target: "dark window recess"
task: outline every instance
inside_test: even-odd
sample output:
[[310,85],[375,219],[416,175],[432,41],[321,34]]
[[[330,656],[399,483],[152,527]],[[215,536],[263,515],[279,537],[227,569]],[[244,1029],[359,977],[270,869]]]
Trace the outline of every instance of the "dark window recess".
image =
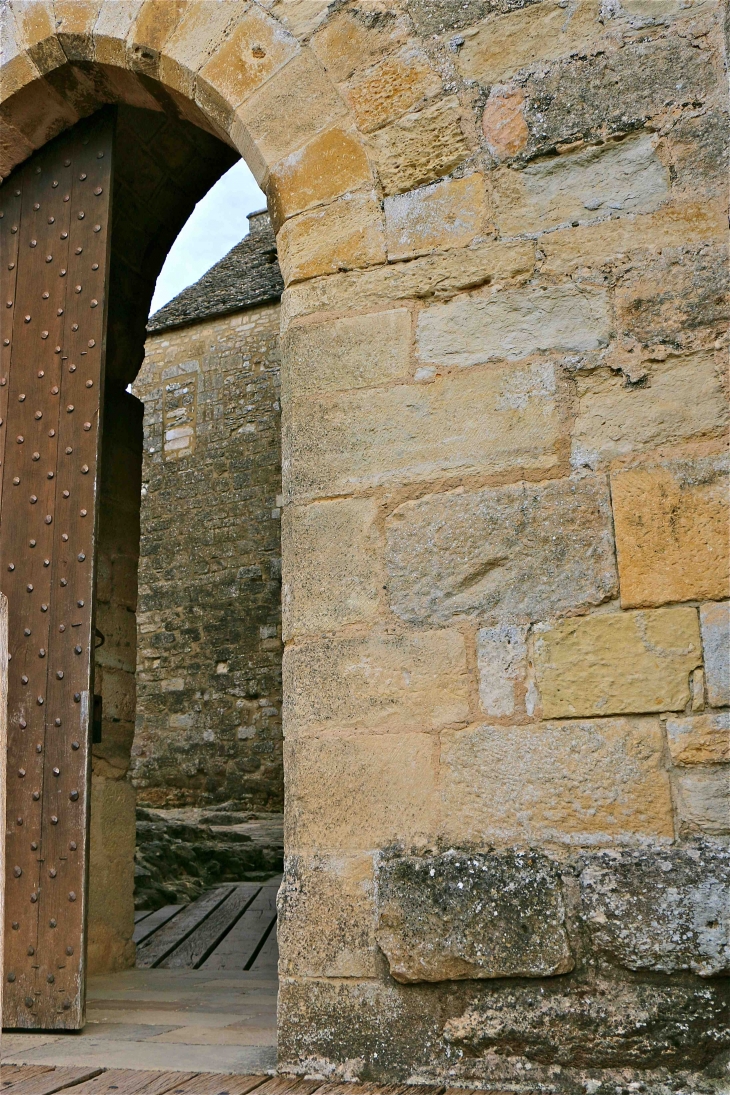
[[95,694],[93,698],[93,711],[92,734],[92,743],[95,744],[101,743],[102,739],[102,696]]

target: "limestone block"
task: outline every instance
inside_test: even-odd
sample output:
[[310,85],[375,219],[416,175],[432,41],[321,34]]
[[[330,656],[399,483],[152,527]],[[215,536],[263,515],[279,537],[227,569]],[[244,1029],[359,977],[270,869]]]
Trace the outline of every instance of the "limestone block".
[[509,471],[516,475],[524,468],[547,470],[557,465],[565,433],[561,403],[564,398],[559,374],[551,363],[537,363],[524,366],[493,368],[437,379],[432,385],[411,384],[333,394],[296,402],[285,409],[283,447],[284,491],[290,497],[344,494],[381,484],[424,480],[443,475]]
[[[572,437],[571,462],[574,467],[588,466],[593,468],[631,452],[722,430],[728,425],[728,409],[723,387],[724,364],[708,352],[690,355],[671,355],[664,361],[652,361],[641,367],[642,383],[633,383],[623,374],[607,369],[576,373],[575,380],[578,399],[578,409]],[[688,385],[692,393],[691,399],[687,399]]]
[[441,79],[431,66],[427,56],[423,51],[412,46],[407,46],[381,60],[370,69],[351,80],[347,86],[346,94],[354,113],[358,127],[363,132],[371,132],[394,121],[423,101],[440,94],[442,87]]
[[408,259],[437,250],[466,246],[486,228],[487,214],[484,178],[480,173],[474,173],[463,178],[445,181],[385,199],[386,241],[389,261]]
[[558,286],[530,286],[483,291],[442,304],[435,304],[422,310],[417,320],[417,353],[422,362],[445,366],[466,367],[497,359],[520,359],[540,351],[586,352],[608,345],[610,330],[610,313],[606,290],[579,287],[569,282]]
[[334,391],[378,385],[406,377],[409,371],[411,351],[411,315],[407,308],[395,309],[363,315],[349,316],[323,323],[290,326],[282,341],[282,396],[285,401],[315,391]]
[[282,526],[283,583],[282,594],[283,629],[284,639],[303,633],[318,633],[371,618],[378,611],[383,580],[382,550],[375,522],[377,507],[371,499],[344,499],[314,504],[306,507],[288,507],[284,510]]
[[569,972],[574,964],[565,928],[565,912],[560,877],[555,864],[538,852],[511,852],[471,853],[452,849],[441,855],[386,857],[379,862],[376,873],[377,911],[376,941],[388,959],[391,976],[401,983],[506,977],[542,977]]
[[94,55],[93,29],[102,7],[102,0],[54,0],[55,32],[65,54],[70,61],[93,61]]
[[286,859],[282,885],[279,891],[277,932],[280,955],[280,972],[281,976],[366,978],[376,976],[374,927],[373,866],[372,856],[315,856],[291,856]]
[[[329,128],[346,114],[347,109],[314,56],[307,50],[303,50],[237,109],[231,136],[241,150],[247,153],[247,162],[256,176],[262,179],[268,169],[321,131]],[[292,111],[292,104],[296,104],[296,110]]]
[[344,195],[329,205],[300,214],[285,222],[277,236],[278,255],[285,284],[339,271],[374,265],[385,261],[385,238],[380,205],[374,194],[365,192]]
[[366,154],[360,138],[354,131],[336,126],[317,135],[303,147],[292,153],[272,169],[267,186],[267,195],[274,225],[277,230],[287,218],[313,206],[328,202],[347,192],[372,187],[372,174]]
[[372,158],[377,168],[386,195],[404,192],[433,181],[447,174],[468,156],[469,148],[461,126],[461,114],[458,98],[453,96],[420,110],[406,114],[395,122],[370,135],[368,144]]
[[447,621],[463,613],[475,614],[486,623],[516,623],[548,618],[611,598],[617,591],[608,485],[604,478],[583,478],[434,494],[398,507],[386,523],[386,553],[389,599],[394,613],[409,621]]
[[140,13],[145,0],[117,0],[114,4],[102,4],[94,29],[94,46],[96,63],[126,67],[126,40]]
[[727,458],[719,455],[639,466],[612,474],[611,483],[622,605],[626,607],[663,604],[676,601],[722,599],[728,595],[728,529]]
[[464,637],[456,630],[437,630],[400,635],[374,632],[368,635],[304,641],[287,647],[284,657],[284,723],[286,736],[319,731],[376,728],[383,730],[435,730],[466,723],[469,713],[469,685]]
[[544,718],[684,710],[690,699],[689,675],[702,661],[698,616],[695,608],[669,608],[646,612],[622,612],[601,614],[536,625],[534,633],[534,665]]
[[730,706],[730,602],[725,602],[704,604],[700,608],[700,622],[703,646],[708,703],[712,706]]
[[306,39],[311,35],[326,16],[331,0],[273,0],[273,3],[267,5],[276,19],[284,25],[299,39]]
[[5,5],[0,16],[0,97],[4,101],[31,82],[64,62],[66,58],[55,34],[53,6],[47,2],[30,5],[17,3]]
[[498,162],[516,155],[526,147],[529,137],[529,133],[524,116],[524,94],[522,90],[511,85],[498,85],[492,87],[482,115],[482,130],[491,154]]
[[409,845],[424,843],[435,833],[438,822],[437,774],[438,744],[434,736],[416,733],[391,733],[351,737],[297,738],[293,741],[285,740],[285,841],[291,855],[314,850],[319,854],[329,852],[340,854],[377,849],[395,841],[402,841]]
[[189,3],[189,0],[167,0],[161,5],[158,0],[146,0],[142,6],[129,36],[130,50],[133,58],[142,50],[156,55],[177,27]]
[[116,972],[134,965],[135,948],[132,938],[134,926],[134,859],[136,834],[135,823],[135,791],[131,784],[123,780],[111,780],[95,777],[92,781],[90,812],[90,847],[88,937],[87,959],[89,972],[95,974]]
[[227,36],[200,70],[199,79],[211,86],[235,110],[250,94],[261,86],[301,50],[297,40],[257,5],[250,5],[245,13],[231,22]]
[[667,719],[667,737],[673,763],[679,765],[710,764],[730,761],[730,713],[723,712],[712,714],[708,713],[685,718]]
[[662,741],[658,719],[615,719],[557,722],[519,726],[481,726],[442,733],[441,776],[444,839],[450,841],[517,841],[552,840],[563,843],[597,844],[634,837],[673,838],[674,830],[669,782],[662,760]]
[[586,47],[600,38],[604,27],[598,22],[599,6],[596,0],[579,0],[568,9],[557,0],[548,0],[536,7],[531,6],[510,13],[491,16],[463,33],[465,41],[458,54],[457,67],[463,76],[489,86],[537,61],[543,62],[559,58]]
[[531,242],[516,241],[505,243],[492,242],[416,259],[410,262],[384,266],[375,270],[336,275],[314,280],[306,285],[294,286],[285,291],[282,302],[282,320],[285,326],[296,318],[322,310],[340,310],[382,307],[384,301],[437,298],[449,299],[462,290],[475,288],[495,281],[512,280],[523,281],[533,272],[535,264],[535,245]]
[[658,212],[641,215],[629,214],[591,226],[584,225],[544,235],[540,240],[540,249],[545,255],[541,272],[554,276],[564,276],[581,268],[600,269],[615,256],[682,245],[693,246],[707,239],[720,239],[724,231],[722,207],[718,202],[685,200],[665,203]]
[[212,5],[203,0],[193,0],[185,8],[166,42],[160,65],[160,75],[163,81],[189,97],[193,97],[195,75],[217,50],[233,26],[244,17],[249,5],[248,0],[232,0]]
[[312,36],[311,47],[335,82],[341,82],[349,79],[355,71],[369,67],[402,45],[407,32],[405,20],[392,13],[392,18],[372,20],[363,9],[339,10]]
[[730,768],[725,765],[713,768],[694,767],[676,770],[674,774],[674,784],[681,830],[691,833],[705,833],[711,836],[730,836]]
[[485,715],[496,717],[509,717],[514,715],[523,696],[527,672],[526,628],[506,624],[497,627],[480,629],[477,633],[477,659],[479,675],[479,692],[481,708]]
[[616,143],[592,147],[567,155],[540,160],[519,171],[508,168],[501,169],[494,178],[494,213],[501,235],[540,234],[560,226],[587,222],[610,215],[618,216],[624,213],[643,213],[655,210],[669,194],[669,170],[655,154],[653,138],[648,134]]
[[649,970],[667,973],[689,970],[704,977],[730,972],[730,925],[727,914],[730,903],[730,850],[708,841],[697,841],[686,847],[658,848],[649,853],[646,848],[596,852],[584,857],[580,877],[581,917],[588,929],[591,947],[615,963],[633,970]]

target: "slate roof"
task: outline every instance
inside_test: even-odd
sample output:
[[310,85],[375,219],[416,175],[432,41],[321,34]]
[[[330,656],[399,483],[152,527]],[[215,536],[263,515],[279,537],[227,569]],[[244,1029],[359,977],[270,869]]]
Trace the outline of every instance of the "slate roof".
[[150,317],[147,324],[147,331],[153,333],[197,322],[218,315],[226,314],[280,299],[284,287],[276,252],[275,237],[268,213],[265,209],[249,215],[249,234],[196,282],[184,290]]

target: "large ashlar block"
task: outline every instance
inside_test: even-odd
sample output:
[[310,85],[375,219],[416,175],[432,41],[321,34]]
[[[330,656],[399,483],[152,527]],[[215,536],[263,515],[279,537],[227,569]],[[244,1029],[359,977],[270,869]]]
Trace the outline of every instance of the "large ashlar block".
[[372,856],[315,856],[291,856],[286,860],[283,882],[279,892],[277,932],[280,955],[280,975],[285,976],[353,978],[376,977],[375,911],[374,906]]
[[90,973],[109,973],[134,966],[135,946],[132,940],[134,925],[134,902],[135,804],[136,794],[132,785],[123,779],[110,780],[94,776],[92,780],[90,814],[90,869],[88,939],[88,969]]
[[146,0],[140,10],[129,37],[129,44],[133,56],[136,51],[143,49],[157,53],[174,32],[188,4],[188,0],[169,0],[161,5],[157,0]]
[[533,272],[535,264],[535,243],[525,241],[513,241],[506,243],[489,242],[472,247],[424,257],[408,262],[392,264],[374,270],[333,275],[287,289],[282,300],[282,319],[285,326],[296,318],[320,311],[374,308],[382,307],[384,302],[420,299],[450,299],[462,290],[470,289],[498,281],[524,281]]
[[408,259],[437,250],[465,246],[486,229],[487,215],[486,195],[484,177],[479,173],[474,173],[463,178],[444,181],[407,193],[385,199],[386,241],[389,261]]
[[203,0],[192,0],[181,13],[174,30],[166,42],[160,66],[161,78],[182,93],[192,98],[194,86],[194,76],[216,51],[230,30],[245,14],[250,5],[246,0],[230,0],[226,3],[212,5]]
[[529,622],[565,613],[612,598],[617,590],[608,484],[604,477],[590,477],[434,494],[398,507],[386,523],[386,553],[389,597],[392,609],[400,617],[413,622],[446,621],[463,614],[477,615],[485,624]]
[[[625,375],[606,369],[576,373],[575,380],[578,398],[578,409],[572,437],[571,462],[574,467],[588,466],[594,468],[632,452],[723,430],[728,423],[728,408],[723,386],[724,362],[710,352],[690,355],[671,355],[664,361],[651,361],[641,369],[646,378],[641,384],[631,383]],[[692,388],[692,400],[687,399],[687,384]]]
[[[707,713],[685,718],[668,719],[666,726],[668,743],[673,763],[682,766],[701,764],[716,764],[730,762],[730,712]],[[727,778],[730,779],[730,769]]]
[[685,834],[703,833],[713,836],[730,836],[730,767],[723,765],[715,767],[690,767],[676,770],[673,777],[681,832]]
[[270,210],[276,229],[290,217],[310,207],[328,202],[347,192],[372,187],[372,173],[361,139],[355,131],[336,126],[317,135],[302,148],[292,153],[272,169],[267,188]]
[[209,85],[234,109],[270,78],[300,51],[298,41],[278,23],[254,4],[249,6],[247,11],[232,22],[228,35],[201,69],[199,77]]
[[684,710],[690,698],[689,676],[702,662],[698,615],[695,608],[669,608],[645,612],[608,613],[537,625],[534,632],[534,663],[543,716],[549,718]]
[[2,34],[2,76],[1,83],[3,99],[37,75],[33,66],[43,75],[66,62],[66,56],[56,35],[55,16],[52,0],[43,0],[32,4],[18,3],[7,6],[3,13]]
[[406,20],[390,11],[385,19],[362,19],[360,9],[340,9],[311,37],[311,47],[319,58],[334,81],[341,82],[349,79],[356,71],[368,68],[399,47],[405,40],[409,30]]
[[719,600],[727,597],[729,584],[728,546],[728,459],[721,455],[653,463],[614,473],[611,482],[622,603],[624,607],[660,605],[669,602],[692,600]]
[[381,208],[376,196],[371,193],[344,194],[330,205],[302,213],[284,223],[277,236],[278,254],[284,280],[287,284],[338,271],[371,266],[385,261],[385,239]]
[[424,364],[464,367],[495,360],[520,359],[542,351],[583,352],[599,349],[608,344],[611,326],[608,297],[605,290],[581,288],[568,281],[561,285],[531,286],[483,291],[425,308],[419,315],[417,325],[417,354]]
[[439,476],[480,472],[520,474],[521,469],[547,471],[557,465],[565,443],[564,396],[561,378],[552,362],[487,369],[438,379],[432,384],[407,384],[384,389],[359,390],[295,403],[285,413],[285,491],[292,497],[344,494],[382,484],[423,480]]
[[566,918],[560,875],[555,864],[539,853],[516,851],[472,853],[451,849],[442,855],[384,857],[377,865],[377,942],[387,957],[392,978],[403,983],[508,977],[545,977],[568,972],[575,966],[565,927]]
[[270,167],[300,147],[321,131],[330,128],[348,112],[345,104],[310,51],[303,50],[237,109],[236,118],[231,130],[231,137],[246,156],[249,165],[257,178],[263,178]]
[[390,731],[437,730],[466,723],[469,715],[469,681],[464,637],[456,630],[435,630],[400,635],[383,632],[301,642],[287,647],[284,657],[284,723],[287,736],[318,731],[377,728]]
[[126,40],[144,4],[144,0],[123,0],[114,4],[103,4],[94,27],[94,46],[96,63],[126,67]]
[[284,639],[303,633],[317,633],[370,619],[378,612],[384,577],[381,542],[375,523],[378,508],[371,499],[344,499],[319,503],[304,507],[287,507],[284,512],[282,527],[283,574],[282,606]]
[[453,96],[408,114],[370,135],[368,142],[371,156],[377,167],[386,195],[408,191],[446,175],[467,157],[470,151],[461,126],[461,110],[458,98]]
[[656,156],[652,136],[644,135],[631,139],[529,164],[522,170],[503,169],[495,176],[493,197],[495,218],[501,235],[540,234],[562,225],[574,225],[610,215],[615,216],[625,213],[645,213],[655,209],[669,194],[669,169]]
[[55,24],[55,31],[64,52],[70,61],[93,61],[94,55],[93,29],[102,7],[102,0],[55,0],[54,6]]
[[640,836],[673,838],[674,832],[669,782],[662,760],[662,739],[658,720],[620,718],[520,726],[483,726],[442,733],[441,774],[444,840],[461,842],[554,840],[560,842],[593,844]]
[[525,8],[508,14],[491,16],[464,33],[465,41],[458,54],[457,66],[463,76],[488,86],[498,82],[536,61],[547,61],[559,58],[585,47],[602,36],[603,26],[598,22],[599,4],[594,0],[579,0],[568,9],[559,0],[549,0],[534,8],[530,5]]
[[700,609],[700,621],[704,655],[707,698],[710,705],[717,707],[730,705],[730,601],[703,604]]
[[411,313],[406,307],[369,314],[350,316],[322,323],[290,326],[282,341],[282,383],[284,400],[319,391],[333,391],[374,386],[405,378],[409,374],[411,351]]
[[430,734],[411,733],[399,734],[389,733],[349,737],[298,738],[284,741],[286,794],[285,841],[291,855],[306,852],[342,854],[377,849],[401,840],[407,844],[421,844],[433,837],[437,829],[439,805],[437,789],[438,739]]
[[363,132],[371,132],[394,121],[424,100],[435,97],[441,93],[442,83],[440,76],[432,67],[426,54],[422,50],[407,45],[399,51],[384,58],[370,69],[351,80],[347,87],[346,94],[353,110],[358,127]]

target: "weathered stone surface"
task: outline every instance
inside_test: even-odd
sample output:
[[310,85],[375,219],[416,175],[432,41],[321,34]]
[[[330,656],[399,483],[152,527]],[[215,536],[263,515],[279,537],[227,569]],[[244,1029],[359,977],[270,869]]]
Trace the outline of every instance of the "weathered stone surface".
[[407,22],[393,10],[381,9],[374,13],[363,6],[338,9],[312,37],[311,46],[334,81],[347,81],[355,71],[367,68],[380,60],[402,44],[408,31]]
[[88,934],[87,962],[90,973],[102,972],[108,973],[126,969],[134,965],[135,947],[132,938],[134,927],[134,912],[135,792],[133,786],[124,780],[93,776],[91,787],[91,803]]
[[286,219],[312,206],[328,202],[347,192],[372,187],[372,173],[360,138],[354,131],[336,126],[317,135],[303,147],[290,154],[273,168],[267,184],[267,194],[275,225],[279,227]]
[[585,857],[580,875],[581,916],[588,929],[590,946],[610,962],[635,970],[648,970],[669,973],[687,969],[704,976],[726,973],[730,968],[730,923],[726,914],[730,904],[730,850],[704,840],[685,847],[657,848],[648,854],[647,849],[600,852]]
[[535,261],[535,245],[531,242],[516,241],[505,243],[489,243],[425,257],[401,264],[390,264],[376,270],[343,274],[317,279],[306,285],[293,287],[285,292],[282,304],[283,326],[298,317],[322,310],[341,310],[382,306],[384,301],[437,298],[449,299],[462,290],[509,279],[524,280],[533,272]]
[[[421,845],[435,833],[438,822],[437,770],[438,744],[432,735],[419,733],[387,733],[345,737],[297,738],[285,741],[285,773],[286,789],[285,838],[290,854],[309,852],[337,854],[370,851],[398,841]],[[375,797],[371,789],[377,785],[382,791]]]
[[376,868],[377,917],[376,940],[388,959],[391,976],[402,983],[505,977],[542,977],[569,972],[574,964],[565,928],[565,912],[560,877],[553,863],[540,853],[515,851],[470,853],[451,849],[443,855],[384,857]]
[[[665,361],[651,361],[640,367],[640,379],[635,382],[627,375],[606,369],[577,373],[575,379],[578,398],[578,409],[572,436],[571,461],[574,467],[587,466],[593,468],[635,451],[714,432],[720,434],[728,422],[727,400],[723,388],[724,364],[711,352],[683,356],[670,354]],[[687,398],[688,385],[692,392],[692,399]]]
[[282,527],[283,576],[282,605],[284,639],[298,634],[315,633],[370,619],[378,610],[383,578],[380,539],[375,523],[377,508],[372,500],[346,499],[319,503],[305,507],[286,507]]
[[[730,762],[730,712],[722,712],[713,714],[708,713],[685,718],[667,719],[667,737],[673,763],[680,765],[708,764]],[[727,778],[730,780],[730,769]]]
[[531,365],[493,368],[440,378],[431,384],[411,384],[334,394],[286,405],[283,418],[283,459],[285,495],[295,498],[338,495],[382,484],[415,481],[457,474],[551,469],[558,464],[565,437],[560,378],[551,362]]
[[537,0],[463,0],[458,4],[454,4],[452,0],[407,0],[407,8],[420,34],[426,37],[467,27],[494,13],[507,13],[530,5]]
[[232,30],[216,50],[214,55],[201,69],[199,77],[219,93],[230,106],[234,109],[298,53],[300,48],[296,39],[257,5],[250,5],[245,13],[234,21]]
[[[621,1069],[610,1080],[605,1076],[605,1090],[614,1091],[630,1069],[703,1067],[730,1044],[725,1015],[729,997],[723,980],[712,984],[648,984],[599,978],[585,981],[560,979],[545,985],[509,987],[499,993],[486,993],[473,999],[461,1015],[448,1019],[443,1036],[454,1052],[459,1049],[470,1057],[481,1056],[491,1063],[512,1058],[514,1080],[524,1081],[524,1060],[537,1064],[578,1068],[571,1078],[577,1091],[585,1087],[586,1069]],[[641,1073],[634,1083],[648,1085],[660,1095],[666,1076]],[[554,1068],[543,1074],[546,1084],[556,1075]],[[688,1090],[702,1090],[690,1078]],[[518,1060],[523,1065],[519,1072],[513,1067]],[[529,1076],[534,1084],[535,1071]]]
[[523,114],[524,96],[522,90],[511,85],[495,85],[491,91],[482,115],[482,130],[491,154],[498,162],[516,155],[526,146],[529,137],[529,133]]
[[208,4],[199,0],[193,0],[179,14],[172,32],[165,42],[164,52],[161,57],[160,74],[164,81],[187,97],[192,98],[195,74],[207,62],[220,46],[228,31],[235,22],[245,16],[248,5],[244,0],[234,0],[230,3],[217,6],[211,9]]
[[698,767],[679,769],[674,773],[674,784],[677,800],[677,807],[681,829],[690,833],[706,833],[712,836],[730,836],[730,769],[726,766],[714,768],[706,768]]
[[552,840],[560,842],[597,844],[637,836],[673,838],[674,830],[669,784],[662,757],[662,740],[657,720],[616,719],[509,726],[482,726],[442,733],[441,776],[444,838],[455,843],[473,841],[516,841]]
[[421,362],[444,366],[464,367],[500,359],[520,359],[540,351],[591,351],[607,345],[610,331],[610,321],[607,295],[604,290],[580,288],[569,282],[558,286],[535,286],[482,292],[425,308],[420,312],[417,323],[417,352]]
[[524,701],[525,680],[527,673],[527,659],[526,628],[505,624],[497,627],[480,629],[477,633],[477,658],[479,674],[479,693],[481,710],[488,716],[511,717],[517,710],[520,700]]
[[624,213],[645,213],[655,209],[669,194],[669,169],[658,159],[650,134],[621,141],[531,163],[521,170],[505,168],[497,173],[494,186],[494,216],[502,236],[537,235],[560,226],[574,225]]
[[602,478],[585,478],[436,494],[398,507],[386,523],[389,600],[395,613],[408,621],[447,620],[464,613],[476,614],[486,622],[527,622],[560,614],[613,597],[617,589],[607,482]]
[[290,737],[297,733],[331,730],[378,728],[384,730],[439,730],[447,726],[465,724],[469,713],[469,688],[464,637],[451,629],[400,635],[382,633],[303,642],[288,646],[284,657],[285,733]]
[[614,473],[611,482],[622,605],[626,607],[661,604],[675,601],[721,599],[727,597],[729,584],[727,458],[723,455],[667,460],[660,464],[653,463]]
[[370,135],[368,145],[386,195],[408,191],[446,175],[469,155],[469,148],[461,126],[460,104],[457,98],[453,96],[425,108],[408,114]]
[[371,132],[394,121],[421,103],[440,94],[442,87],[441,79],[429,62],[427,55],[422,50],[407,46],[385,58],[364,73],[351,80],[347,87],[346,94],[351,105],[359,128],[363,132]]
[[481,23],[468,29],[463,36],[465,41],[458,54],[457,68],[465,78],[478,81],[487,86],[499,82],[535,61],[547,62],[590,47],[594,43],[598,48],[603,27],[598,21],[598,10],[593,0],[580,0],[570,8],[563,7],[558,0],[544,0],[540,4],[505,14],[491,15]]
[[487,218],[486,195],[484,176],[479,173],[474,173],[463,178],[449,180],[385,199],[386,243],[389,261],[408,259],[437,250],[465,246],[485,230]]
[[311,857],[291,856],[286,861],[282,885],[279,891],[277,932],[280,955],[280,972],[281,976],[366,978],[376,976],[375,921],[372,856],[315,856]]
[[708,603],[700,606],[700,623],[703,646],[708,703],[712,706],[730,706],[730,601],[716,603]]
[[368,192],[343,195],[334,202],[322,208],[304,212],[286,221],[280,230],[277,239],[282,273],[287,284],[339,271],[368,266],[384,262],[386,257],[384,229],[380,205],[374,195]]
[[668,608],[645,612],[614,612],[536,625],[534,632],[534,662],[543,715],[549,718],[684,710],[690,698],[689,675],[702,661],[698,616],[695,608]]
[[333,391],[378,385],[406,377],[410,368],[411,346],[411,315],[408,309],[399,308],[370,314],[350,316],[322,323],[290,326],[283,340],[283,370],[284,398],[288,400],[316,391]]

